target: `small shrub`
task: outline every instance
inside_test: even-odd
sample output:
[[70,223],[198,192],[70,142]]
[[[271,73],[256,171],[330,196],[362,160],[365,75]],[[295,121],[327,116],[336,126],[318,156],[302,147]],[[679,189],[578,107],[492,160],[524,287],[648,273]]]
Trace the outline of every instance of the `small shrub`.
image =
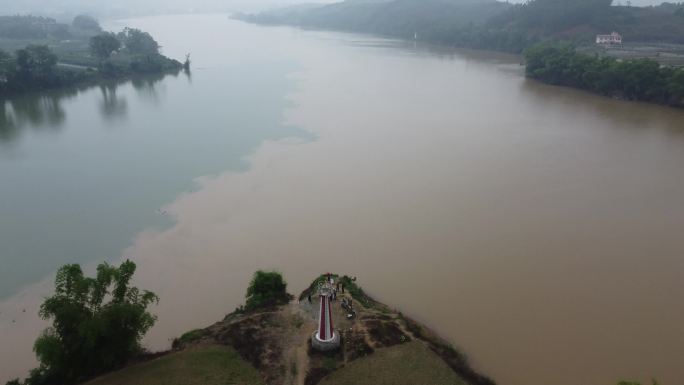
[[286,291],[287,285],[280,273],[276,272],[267,272],[259,270],[255,273],[249,286],[247,292],[245,310],[250,311],[259,308],[289,303],[290,297]]
[[[302,300],[306,299],[309,294],[314,295],[316,295],[319,284],[323,283],[326,279],[327,275],[321,275],[315,279],[310,285],[307,289],[302,292],[299,298],[299,301],[304,301]],[[333,278],[337,278],[339,276],[337,275],[332,275]]]
[[196,329],[185,333],[181,337],[173,339],[172,346],[173,349],[177,349],[181,347],[186,344],[196,341],[200,339],[204,336],[205,332],[203,329]]
[[341,279],[341,281],[344,285],[345,291],[349,292],[354,299],[362,304],[366,307],[370,307],[372,305],[368,297],[365,293],[362,288],[357,285],[351,278],[345,275]]

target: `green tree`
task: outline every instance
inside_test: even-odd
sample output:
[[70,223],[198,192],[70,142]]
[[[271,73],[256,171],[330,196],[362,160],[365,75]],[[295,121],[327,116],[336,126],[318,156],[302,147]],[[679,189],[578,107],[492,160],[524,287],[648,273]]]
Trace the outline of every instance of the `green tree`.
[[45,83],[46,85],[56,80],[55,69],[57,62],[57,57],[46,45],[30,45],[25,48],[17,51],[16,56],[17,71],[22,80],[28,84],[36,84]]
[[95,36],[91,37],[89,43],[90,49],[92,54],[102,60],[109,58],[113,51],[117,51],[121,46],[121,42],[119,41],[114,33],[105,32]]
[[251,310],[266,306],[271,306],[289,302],[290,297],[286,290],[287,284],[280,273],[276,272],[266,272],[261,270],[254,273],[252,280],[247,290],[246,299],[246,309]]
[[128,51],[132,54],[137,55],[155,55],[159,53],[160,46],[149,33],[142,31],[138,29],[126,28],[121,32],[119,33],[119,37]]
[[156,317],[146,310],[152,304],[158,302],[158,297],[154,293],[129,286],[137,266],[132,261],[125,261],[118,268],[105,263],[98,266],[96,278],[85,277],[79,265],[66,265],[57,272],[54,295],[46,299],[40,309],[40,315],[43,319],[52,320],[52,327],[45,330],[35,343],[34,349],[41,366],[32,373],[32,377],[48,383],[73,384],[88,378],[120,367],[134,355],[141,351],[140,340],[156,321]]

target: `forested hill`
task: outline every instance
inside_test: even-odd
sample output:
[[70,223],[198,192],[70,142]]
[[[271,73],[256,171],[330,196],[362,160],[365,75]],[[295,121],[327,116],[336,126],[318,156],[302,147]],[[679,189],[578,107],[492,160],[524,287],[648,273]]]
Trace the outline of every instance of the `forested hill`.
[[435,35],[448,32],[454,28],[482,22],[512,7],[511,5],[493,0],[348,0],[343,2],[326,5],[309,5],[295,6],[243,17],[250,21],[271,24],[291,24],[303,26],[387,34],[402,37],[413,37],[415,33]]
[[535,0],[523,5],[513,7],[510,11],[489,20],[489,26],[493,28],[499,26],[512,31],[523,31],[540,39],[547,38],[555,38],[585,42],[593,42],[596,34],[618,31],[629,42],[653,42],[684,43],[684,3],[666,3],[652,7],[611,6],[612,0]]
[[319,6],[310,5],[283,9],[254,15],[241,15],[242,19],[256,23],[297,25],[303,27],[320,28],[373,33],[402,38],[413,38],[417,33],[419,40],[465,47],[482,48],[518,52],[538,42],[548,40],[566,40],[582,44],[590,44],[597,34],[618,31],[630,42],[684,43],[684,3],[668,3],[654,7],[611,6],[611,0],[533,0],[523,4],[513,4],[491,0],[348,0],[341,3]]

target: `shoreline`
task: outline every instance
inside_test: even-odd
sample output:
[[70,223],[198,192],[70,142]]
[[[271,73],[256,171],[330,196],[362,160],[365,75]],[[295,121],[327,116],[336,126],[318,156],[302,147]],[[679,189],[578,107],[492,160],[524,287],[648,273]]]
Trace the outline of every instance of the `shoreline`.
[[[178,63],[178,68],[168,68],[158,72],[138,72],[122,74],[118,76],[106,77],[101,76],[90,69],[77,69],[84,74],[95,74],[72,83],[56,85],[38,89],[28,89],[9,92],[4,94],[0,92],[0,101],[5,101],[29,95],[35,95],[43,93],[57,92],[80,91],[84,89],[98,86],[109,85],[113,83],[118,84],[124,83],[138,78],[153,77],[165,77],[169,75],[175,76],[184,71],[182,64],[176,60],[166,58]],[[68,69],[65,71],[72,71],[72,69]]]
[[[321,26],[299,24],[283,22],[267,22],[255,20],[253,15],[237,14],[228,16],[234,20],[261,26],[282,27],[289,27],[307,31],[333,32],[359,34],[363,36],[390,39],[405,43],[418,43],[427,48],[437,48],[457,50],[465,50],[477,52],[509,55],[519,59],[519,64],[528,70],[530,61],[526,58],[527,52],[535,48],[543,47],[550,42],[538,42],[527,47],[521,52],[482,47],[482,48],[464,45],[446,44],[428,40],[412,40],[405,37],[389,34],[356,30],[349,28],[328,28]],[[661,102],[615,95],[610,95],[592,90],[585,87],[554,83],[526,73],[525,78],[544,84],[579,90],[610,99],[643,103],[677,109],[684,109],[684,100],[677,102]],[[602,58],[610,59],[620,62],[632,63],[649,62],[657,63],[666,69],[670,69],[674,72],[684,70],[682,66],[672,66],[662,65],[649,57],[638,57],[619,60],[609,55],[603,55]],[[579,45],[575,48],[585,49],[593,47]],[[633,44],[640,44],[649,45],[647,42]],[[557,42],[553,44],[564,44]]]

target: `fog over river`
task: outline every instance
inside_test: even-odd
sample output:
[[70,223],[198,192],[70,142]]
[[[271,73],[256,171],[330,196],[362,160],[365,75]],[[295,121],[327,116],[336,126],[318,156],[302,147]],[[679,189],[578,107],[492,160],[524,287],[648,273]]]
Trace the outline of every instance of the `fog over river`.
[[677,385],[684,374],[684,111],[621,101],[525,80],[519,57],[431,47],[367,36],[248,25],[221,15],[143,17],[110,24],[112,30],[127,25],[148,30],[161,42],[165,54],[180,59],[192,53],[192,73],[84,89],[25,96],[6,102],[0,113],[0,327],[0,384],[36,365],[30,348],[45,324],[36,317],[41,298],[50,293],[54,271],[63,264],[77,261],[92,270],[97,263],[129,257],[139,265],[135,285],[157,292],[162,302],[152,310],[160,319],[145,341],[151,349],[167,349],[174,335],[215,322],[242,303],[248,281],[256,269],[278,269],[296,294],[317,274],[330,271],[355,275],[370,294],[432,327],[470,357],[473,365],[503,385],[607,385],[626,378]]

